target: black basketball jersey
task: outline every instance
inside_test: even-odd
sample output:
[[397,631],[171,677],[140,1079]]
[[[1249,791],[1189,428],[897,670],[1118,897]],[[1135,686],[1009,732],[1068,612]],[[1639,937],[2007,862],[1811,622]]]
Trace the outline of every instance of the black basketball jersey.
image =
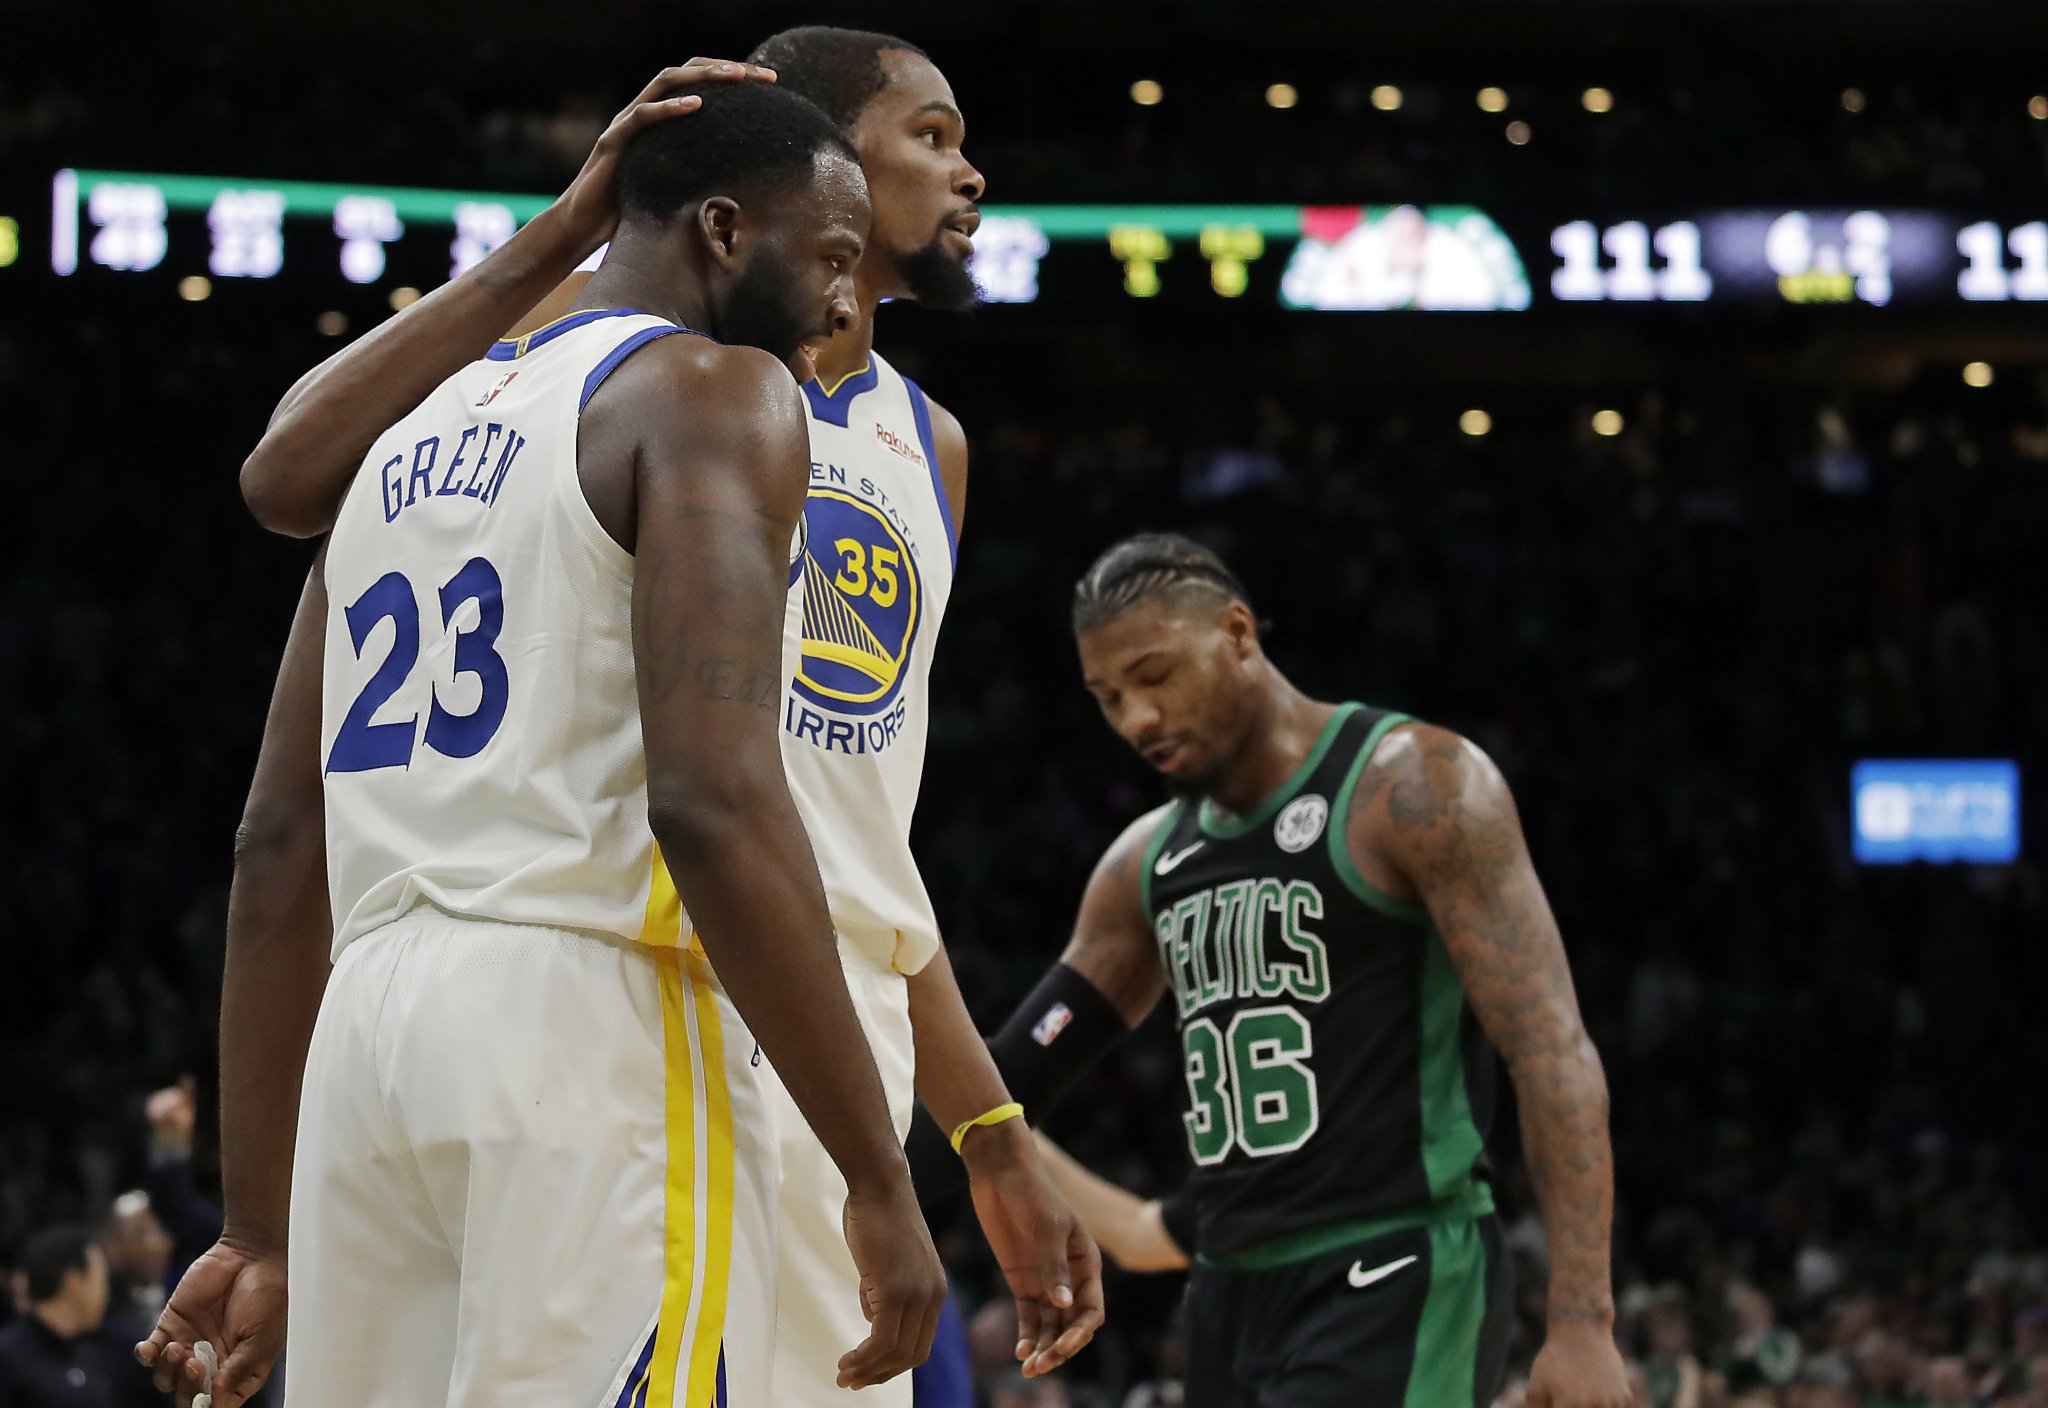
[[1191,1185],[1199,1211],[1199,1249],[1205,1257],[1232,1253],[1311,1229],[1410,1211],[1463,1194],[1485,1170],[1483,1140],[1492,1115],[1495,1056],[1466,1005],[1461,984],[1423,905],[1389,896],[1368,883],[1349,856],[1344,824],[1359,777],[1380,739],[1407,716],[1347,703],[1331,719],[1295,774],[1250,814],[1233,819],[1202,803],[1177,802],[1153,838],[1143,860],[1144,899],[1177,1007],[1188,1101],[1183,1119],[1195,1171]]

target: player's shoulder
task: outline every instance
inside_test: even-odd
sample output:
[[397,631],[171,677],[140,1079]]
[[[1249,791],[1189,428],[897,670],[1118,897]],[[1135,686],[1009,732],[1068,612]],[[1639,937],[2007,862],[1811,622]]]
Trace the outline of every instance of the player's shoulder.
[[618,368],[629,383],[661,380],[674,389],[703,396],[753,393],[795,405],[796,384],[786,365],[766,350],[749,346],[724,344],[709,338],[681,333],[654,339]]
[[1101,856],[1083,894],[1083,913],[1099,922],[1113,918],[1142,917],[1144,901],[1143,872],[1151,847],[1169,825],[1178,804],[1168,803],[1151,810],[1128,823]]
[[955,415],[936,399],[921,385],[903,373],[877,351],[870,354],[877,366],[888,370],[904,383],[907,394],[922,401],[931,430],[935,449],[942,464],[956,461],[964,468],[967,452],[967,440],[963,425]]
[[1141,869],[1146,854],[1171,824],[1180,804],[1175,802],[1168,802],[1152,809],[1130,822],[1106,850],[1098,865],[1098,874],[1128,875],[1134,884]]
[[1512,804],[1504,776],[1494,760],[1472,740],[1443,726],[1408,720],[1387,731],[1362,769],[1347,821],[1355,839],[1364,833],[1386,845],[1418,842]]
[[769,352],[753,347],[722,344],[704,337],[681,334],[660,337],[637,349],[615,368],[593,395],[585,411],[586,419],[622,415],[654,432],[720,439],[727,428],[731,434],[752,435],[777,422],[802,430],[801,397],[789,369]]

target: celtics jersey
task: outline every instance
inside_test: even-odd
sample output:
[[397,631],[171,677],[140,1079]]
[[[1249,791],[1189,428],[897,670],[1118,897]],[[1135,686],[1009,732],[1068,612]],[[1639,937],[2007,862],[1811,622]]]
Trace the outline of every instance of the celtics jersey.
[[1143,858],[1144,900],[1177,1008],[1188,1102],[1185,1117],[1203,1256],[1232,1253],[1314,1228],[1412,1210],[1464,1194],[1485,1171],[1483,1142],[1493,1104],[1494,1055],[1467,1007],[1460,982],[1422,904],[1391,897],[1368,883],[1350,856],[1344,825],[1358,781],[1380,740],[1406,716],[1349,703],[1339,707],[1296,772],[1253,813],[1235,818],[1183,800],[1169,811]]

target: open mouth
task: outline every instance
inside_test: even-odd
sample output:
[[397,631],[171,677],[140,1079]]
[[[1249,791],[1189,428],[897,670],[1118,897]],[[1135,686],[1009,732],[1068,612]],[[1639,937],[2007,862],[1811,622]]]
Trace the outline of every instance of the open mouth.
[[942,227],[946,230],[955,232],[970,240],[978,229],[981,222],[981,214],[976,210],[969,209],[956,214],[948,219]]

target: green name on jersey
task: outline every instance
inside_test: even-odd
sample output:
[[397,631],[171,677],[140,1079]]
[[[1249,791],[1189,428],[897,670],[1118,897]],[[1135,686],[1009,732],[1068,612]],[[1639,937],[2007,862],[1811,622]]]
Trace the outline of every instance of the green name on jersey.
[[1156,928],[1162,959],[1173,986],[1180,1018],[1184,1021],[1210,1005],[1235,998],[1286,997],[1317,1003],[1328,997],[1330,980],[1326,945],[1305,926],[1324,917],[1324,901],[1317,887],[1309,881],[1260,878],[1234,881],[1192,894],[1157,915]]

